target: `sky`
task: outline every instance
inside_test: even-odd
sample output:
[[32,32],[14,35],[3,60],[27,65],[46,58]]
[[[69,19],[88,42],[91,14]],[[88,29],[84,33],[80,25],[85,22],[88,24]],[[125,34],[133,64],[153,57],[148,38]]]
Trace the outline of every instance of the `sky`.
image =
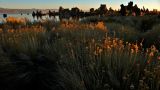
[[156,9],[160,10],[160,0],[0,0],[0,7],[4,8],[21,9],[30,9],[34,8],[39,9],[57,9],[60,7],[58,6],[63,6],[64,8],[68,8],[77,7],[83,10],[88,10],[93,7],[93,8],[97,8],[101,5],[99,4],[106,4],[107,6],[107,8],[112,7],[114,9],[118,9],[120,8],[120,4],[122,4],[127,5],[129,1],[133,1],[135,5],[136,3],[141,9],[143,6],[149,8],[151,10]]

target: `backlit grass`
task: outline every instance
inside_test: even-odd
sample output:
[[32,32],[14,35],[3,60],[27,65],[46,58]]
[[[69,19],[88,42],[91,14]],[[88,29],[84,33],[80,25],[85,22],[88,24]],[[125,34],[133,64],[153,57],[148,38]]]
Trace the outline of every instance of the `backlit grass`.
[[18,25],[18,28],[14,28],[8,24],[3,24],[9,27],[0,29],[0,89],[5,90],[71,90],[158,90],[160,87],[160,54],[158,50],[159,48],[154,43],[150,42],[152,44],[144,48],[146,38],[151,37],[150,33],[158,32],[158,25],[154,26],[152,30],[145,33],[141,33],[133,27],[120,24],[116,23],[106,23],[102,21],[97,23],[85,23],[72,21],[56,22],[48,21],[43,22],[39,22],[30,24],[22,25]]

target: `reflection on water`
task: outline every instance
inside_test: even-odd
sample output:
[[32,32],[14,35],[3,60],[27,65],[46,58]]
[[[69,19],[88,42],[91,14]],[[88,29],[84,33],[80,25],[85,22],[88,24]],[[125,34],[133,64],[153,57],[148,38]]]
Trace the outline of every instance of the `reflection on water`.
[[[36,17],[34,18],[33,19],[32,14],[7,14],[7,17],[14,17],[23,18],[27,18],[28,20],[32,22],[36,21],[49,19],[53,19],[55,17],[49,17],[48,15],[44,16],[43,15],[41,19]],[[2,21],[6,19],[3,18],[3,14],[0,14],[0,23],[4,22]],[[58,15],[57,17],[56,15],[55,20],[57,20],[58,22],[59,18]]]

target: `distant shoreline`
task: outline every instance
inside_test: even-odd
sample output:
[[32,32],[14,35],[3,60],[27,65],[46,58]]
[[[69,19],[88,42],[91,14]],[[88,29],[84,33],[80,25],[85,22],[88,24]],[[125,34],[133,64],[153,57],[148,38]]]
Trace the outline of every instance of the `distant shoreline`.
[[0,14],[5,14],[3,13],[8,14],[22,14],[20,13],[24,14],[31,13],[34,11],[41,10],[43,12],[48,12],[49,10],[54,11],[58,11],[58,9],[8,9],[0,8]]

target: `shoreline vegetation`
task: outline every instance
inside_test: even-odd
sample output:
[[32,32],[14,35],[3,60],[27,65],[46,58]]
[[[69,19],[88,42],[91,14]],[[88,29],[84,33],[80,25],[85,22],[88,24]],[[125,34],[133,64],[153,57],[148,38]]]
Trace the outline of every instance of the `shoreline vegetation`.
[[[160,88],[160,19],[159,15],[125,16],[122,15],[118,16],[102,16],[89,16],[80,20],[75,19],[69,20],[63,19],[59,21],[55,21],[55,19],[50,19],[42,20],[38,22],[31,22],[26,19],[11,17],[7,17],[5,22],[0,25],[0,90],[159,90]],[[132,2],[128,5],[132,6]]]

